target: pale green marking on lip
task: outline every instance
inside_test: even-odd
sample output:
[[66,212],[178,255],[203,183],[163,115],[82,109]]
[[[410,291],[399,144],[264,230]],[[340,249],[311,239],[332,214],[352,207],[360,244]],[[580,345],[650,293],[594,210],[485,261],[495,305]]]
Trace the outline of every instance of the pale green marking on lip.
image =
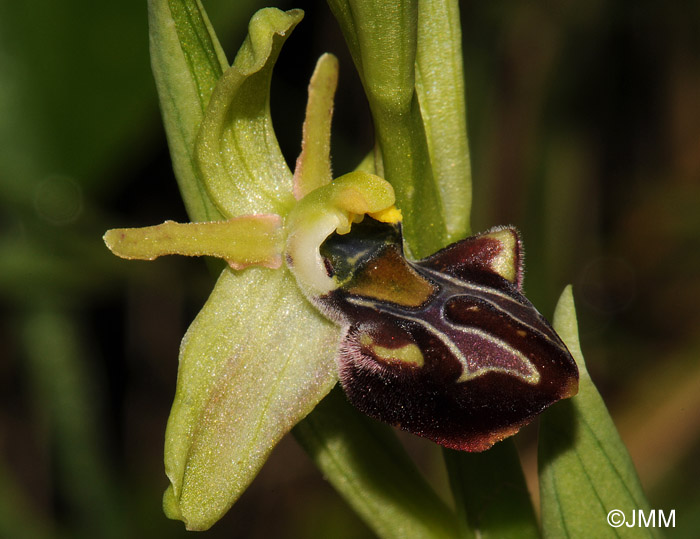
[[502,228],[484,235],[483,237],[495,240],[500,244],[499,252],[493,259],[490,264],[490,269],[494,272],[512,283],[516,282],[518,273],[516,256],[517,246],[517,240],[512,229],[506,228]]
[[384,347],[374,343],[371,336],[365,334],[360,337],[360,344],[369,348],[378,359],[385,361],[406,363],[418,367],[424,367],[424,357],[420,349],[417,345],[412,343],[395,348]]

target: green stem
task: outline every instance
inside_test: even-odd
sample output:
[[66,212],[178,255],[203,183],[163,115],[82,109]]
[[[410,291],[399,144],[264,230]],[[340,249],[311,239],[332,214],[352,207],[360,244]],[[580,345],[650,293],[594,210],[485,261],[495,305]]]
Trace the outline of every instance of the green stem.
[[472,454],[444,449],[443,452],[460,521],[463,538],[479,537],[485,539],[506,539],[535,538],[539,537],[538,527],[534,512],[514,443],[509,439],[496,444],[493,448],[485,452]]

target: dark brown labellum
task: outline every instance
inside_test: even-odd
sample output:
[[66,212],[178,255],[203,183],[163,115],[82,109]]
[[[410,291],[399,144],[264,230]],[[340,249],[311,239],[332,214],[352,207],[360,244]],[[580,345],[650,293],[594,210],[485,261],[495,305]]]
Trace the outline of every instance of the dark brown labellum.
[[549,324],[522,294],[521,245],[514,228],[498,228],[456,243],[421,261],[411,262],[404,257],[399,227],[366,219],[346,235],[332,235],[320,248],[328,271],[339,287],[315,301],[327,316],[344,326],[338,359],[341,383],[349,400],[363,413],[453,449],[481,452],[516,431],[553,402],[576,394],[578,386],[578,369],[568,350]]

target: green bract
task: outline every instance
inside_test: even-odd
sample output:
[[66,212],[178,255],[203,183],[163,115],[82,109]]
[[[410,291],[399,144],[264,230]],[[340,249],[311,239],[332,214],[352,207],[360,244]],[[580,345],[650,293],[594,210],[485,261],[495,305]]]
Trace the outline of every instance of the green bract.
[[580,348],[576,315],[571,287],[567,287],[561,296],[556,308],[553,325],[567,345],[578,364],[580,376],[579,395],[544,413],[541,420],[539,451],[541,514],[545,538],[578,535],[589,537],[658,537],[655,528],[632,528],[622,527],[612,530],[607,521],[608,512],[618,509],[628,515],[637,510],[648,512],[649,508],[634,466],[605,406],[587,371]]
[[[382,156],[377,171],[396,189],[397,205],[402,210],[404,235],[409,253],[416,259],[429,255],[451,242],[468,236],[471,189],[463,87],[461,43],[457,2],[447,1],[420,3],[416,0],[381,2],[374,0],[329,0],[329,4],[339,22],[365,89],[374,121],[377,144]],[[451,37],[444,40],[445,32]]]
[[[185,0],[148,0],[148,10],[151,64],[160,99],[161,110],[176,179],[189,216],[194,221],[210,221],[223,219],[223,215],[213,204],[206,192],[204,180],[199,175],[194,162],[195,140],[212,92],[218,79],[229,64],[203,9],[199,1]],[[199,46],[182,46],[187,43]]]

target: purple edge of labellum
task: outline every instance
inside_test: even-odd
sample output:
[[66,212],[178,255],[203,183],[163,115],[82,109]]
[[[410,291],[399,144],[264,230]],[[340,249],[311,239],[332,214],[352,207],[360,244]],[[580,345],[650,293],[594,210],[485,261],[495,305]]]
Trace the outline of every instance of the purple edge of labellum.
[[[410,263],[404,259],[400,244],[388,244],[358,270],[356,276],[375,270],[390,252],[393,265],[397,259],[395,250],[414,278],[430,283],[435,291],[428,299],[409,306],[387,300],[385,289],[380,300],[363,288],[364,297],[350,292],[352,281],[319,300],[326,315],[344,326],[338,358],[341,382],[350,401],[364,413],[450,448],[468,451],[482,451],[516,432],[552,403],[577,393],[578,372],[574,360],[549,324],[520,292],[522,284],[522,248],[516,229],[501,227],[451,245],[419,262]],[[505,230],[513,235],[513,278],[509,281],[498,274],[493,265],[505,247],[490,235]],[[412,345],[417,346],[423,362],[420,366],[391,358],[391,353]],[[392,275],[373,275],[386,288],[399,290],[414,283],[393,282]],[[467,365],[483,372],[464,381],[457,382]],[[461,360],[456,357],[454,341],[462,341],[461,355]],[[396,272],[409,280],[405,267]],[[382,359],[376,351],[380,349],[386,354]]]

